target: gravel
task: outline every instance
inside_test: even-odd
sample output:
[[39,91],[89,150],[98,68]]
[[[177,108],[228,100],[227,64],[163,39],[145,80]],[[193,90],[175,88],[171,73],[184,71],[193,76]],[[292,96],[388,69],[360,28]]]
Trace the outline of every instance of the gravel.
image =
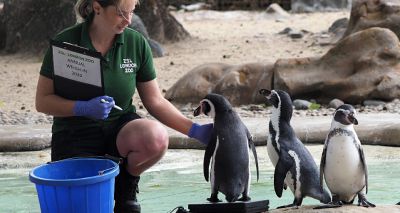
[[[0,125],[21,125],[44,124],[51,124],[53,120],[52,117],[44,114],[28,110],[10,111],[0,111]],[[363,105],[355,105],[357,111],[362,114],[385,113],[395,113],[400,114],[400,99],[396,99],[390,102],[385,102],[379,105],[373,104],[365,106]],[[243,105],[245,106],[235,107],[235,111],[239,113],[242,118],[263,117],[267,117],[271,114],[270,107],[263,105]],[[335,108],[330,108],[326,105],[321,105],[321,108],[314,110],[293,110],[293,117],[310,116],[332,116],[334,112]],[[185,105],[176,105],[179,110],[186,116],[193,119],[193,110],[198,106],[194,104],[187,104]],[[151,118],[151,116],[142,107],[138,107],[138,114],[142,116],[142,117]]]

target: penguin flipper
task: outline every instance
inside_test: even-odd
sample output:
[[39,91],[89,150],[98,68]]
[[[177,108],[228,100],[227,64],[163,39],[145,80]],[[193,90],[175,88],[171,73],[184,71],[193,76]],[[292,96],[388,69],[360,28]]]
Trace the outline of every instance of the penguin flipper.
[[249,148],[251,148],[253,155],[255,159],[256,168],[257,176],[257,182],[259,179],[259,173],[258,158],[255,146],[253,139],[253,138],[249,132],[247,128],[246,127],[246,132],[249,144]]
[[364,170],[365,176],[365,186],[366,192],[365,192],[367,195],[368,191],[368,173],[365,157],[363,150],[361,146],[362,145],[358,145],[358,150],[361,162]]
[[324,184],[323,186],[324,176],[324,172],[326,161],[326,154],[328,145],[328,141],[326,139],[322,154],[320,164],[320,183],[321,189],[323,192],[323,188]]
[[209,169],[210,161],[212,157],[216,146],[216,142],[217,138],[215,131],[213,131],[211,137],[210,141],[207,146],[205,151],[203,163],[203,173],[206,181],[208,182],[209,180]]
[[287,153],[283,150],[281,150],[280,154],[279,159],[275,167],[274,176],[274,186],[275,192],[278,197],[281,197],[285,183],[284,182],[287,173],[293,165],[294,163],[293,159],[290,157],[288,153]]

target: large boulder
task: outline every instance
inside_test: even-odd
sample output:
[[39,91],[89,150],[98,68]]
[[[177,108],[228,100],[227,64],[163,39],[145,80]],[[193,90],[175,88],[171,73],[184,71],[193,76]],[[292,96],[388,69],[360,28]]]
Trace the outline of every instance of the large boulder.
[[358,104],[367,99],[378,99],[388,101],[400,97],[400,50],[398,37],[390,30],[383,28],[369,28],[369,29],[352,34],[339,42],[322,57],[279,59],[272,65],[257,63],[245,64],[236,66],[218,63],[205,64],[195,68],[180,79],[167,91],[166,98],[177,103],[197,102],[209,92],[219,93],[227,97],[230,102],[234,105],[263,103],[263,99],[257,94],[260,88],[272,89],[271,88],[287,90],[293,98],[316,99],[322,103],[327,103],[334,98],[338,98],[348,103]]
[[259,95],[257,95],[257,89],[262,87],[264,88],[272,83],[272,65],[267,65],[259,63],[251,63],[240,65],[229,65],[221,63],[211,63],[198,66],[181,78],[167,91],[165,96],[168,100],[179,103],[183,103],[192,102],[196,103],[203,98],[210,92],[221,94],[228,98],[231,103],[235,105],[246,103],[262,102],[263,98]]
[[147,40],[152,51],[153,57],[160,57],[164,56],[165,52],[164,49],[161,44],[154,40],[150,38],[147,29],[142,20],[138,15],[134,14],[132,17],[130,26],[129,27],[134,29],[143,35],[146,39]]
[[400,38],[400,1],[398,0],[353,0],[353,3],[350,16],[349,24],[343,36],[343,38],[356,32],[373,27],[378,27],[387,28],[391,30]]
[[379,99],[389,101],[400,96],[400,57],[399,38],[391,31],[384,28],[371,28],[351,35],[341,41],[323,56],[319,58],[281,59],[277,61],[274,67],[274,88],[279,88],[288,91],[293,97],[310,98],[319,98],[321,102],[325,102],[334,98],[338,98],[346,102],[355,104],[360,103],[366,99]]
[[208,93],[213,92],[213,89],[218,81],[221,79],[224,74],[228,73],[233,66],[222,63],[209,63],[211,64],[206,64],[196,67],[176,82],[166,93],[165,97],[171,101],[183,103],[188,102],[192,102],[197,103],[201,98],[205,97]]

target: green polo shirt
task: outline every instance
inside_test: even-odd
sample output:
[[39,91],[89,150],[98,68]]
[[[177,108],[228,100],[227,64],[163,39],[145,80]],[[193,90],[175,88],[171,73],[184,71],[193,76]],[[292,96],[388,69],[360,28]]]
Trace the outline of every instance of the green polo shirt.
[[[152,80],[156,78],[156,74],[153,64],[151,50],[145,38],[138,32],[127,27],[122,34],[118,34],[112,46],[103,58],[102,63],[102,68],[105,94],[114,98],[116,104],[121,107],[123,111],[112,109],[107,119],[99,121],[82,117],[54,117],[52,132],[56,132],[68,128],[83,128],[91,126],[101,126],[106,125],[115,120],[121,115],[128,112],[135,112],[135,108],[132,104],[132,98],[135,92],[136,86],[136,82],[144,82]],[[89,19],[84,22],[66,29],[57,35],[54,40],[72,43],[94,50],[88,31],[91,20]],[[53,79],[53,72],[52,50],[48,49],[44,58],[40,72],[41,75]]]

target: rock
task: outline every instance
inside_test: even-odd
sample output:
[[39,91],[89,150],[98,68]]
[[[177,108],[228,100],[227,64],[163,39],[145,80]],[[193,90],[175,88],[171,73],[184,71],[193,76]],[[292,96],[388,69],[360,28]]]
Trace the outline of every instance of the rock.
[[373,106],[373,107],[385,105],[386,103],[382,101],[376,100],[364,100],[363,103],[364,106]]
[[350,35],[363,30],[374,27],[380,27],[389,29],[395,33],[400,38],[400,27],[398,23],[400,23],[400,1],[396,0],[353,0],[349,23],[347,28],[344,34],[342,39]]
[[264,88],[271,84],[272,80],[272,73],[270,72],[272,65],[267,65],[259,63],[250,63],[236,66],[219,63],[211,63],[196,67],[180,79],[169,89],[167,91],[165,96],[168,100],[179,103],[186,103],[188,102],[197,103],[209,93],[212,92],[224,95],[233,105],[260,103],[263,101],[263,97],[258,94],[259,88]]
[[287,34],[291,32],[293,30],[289,27],[286,27],[286,28],[278,33],[279,34]]
[[152,53],[154,57],[160,57],[164,56],[165,52],[163,46],[162,48],[161,44],[156,41],[152,39],[151,39],[145,26],[143,22],[140,17],[135,14],[132,17],[132,21],[130,25],[128,26],[133,29],[134,29],[140,33],[145,37],[148,42],[150,47],[151,47]]
[[351,3],[351,0],[317,0],[319,1],[311,0],[292,0],[291,3],[291,11],[295,13],[311,12],[322,11],[333,11],[341,9],[349,8]]
[[210,9],[211,7],[211,5],[209,4],[207,4],[203,2],[197,2],[199,3],[195,3],[187,5],[181,5],[180,8],[185,11],[193,11],[205,9]]
[[330,101],[328,105],[329,108],[337,109],[338,107],[344,104],[344,102],[342,100],[338,99],[334,99]]
[[166,96],[169,100],[180,102],[197,102],[208,93],[212,92],[224,95],[234,105],[263,103],[263,99],[257,93],[260,88],[274,88],[284,90],[291,94],[293,99],[317,99],[319,103],[327,103],[334,97],[351,104],[358,104],[367,99],[379,99],[385,101],[390,101],[400,96],[400,77],[399,73],[400,51],[399,40],[393,32],[385,28],[369,28],[369,29],[352,34],[339,42],[322,57],[293,58],[289,59],[279,59],[272,65],[253,63],[238,65],[232,65],[217,63],[205,64],[195,68],[180,79],[167,91]]
[[304,37],[303,33],[296,31],[292,31],[288,33],[288,36],[292,38],[293,39],[299,39]]
[[310,108],[308,107],[310,107],[312,103],[308,101],[304,100],[296,99],[293,101],[293,105],[295,109],[300,110],[306,110]]
[[291,94],[293,98],[306,98],[304,99],[317,98],[321,103],[329,101],[325,99],[338,98],[348,103],[354,104],[358,104],[367,99],[379,99],[387,101],[400,97],[400,77],[398,69],[400,58],[399,40],[393,32],[384,28],[369,28],[369,29],[353,34],[340,41],[322,57],[317,57],[286,59],[279,59],[275,64],[273,69],[274,75],[274,83],[273,88],[277,88],[285,90]]
[[283,9],[279,4],[275,3],[271,4],[266,10],[266,13],[269,14],[273,15],[277,18],[283,18],[288,17],[291,15]]
[[174,84],[171,88],[167,90],[165,96],[168,100],[179,103],[186,103],[188,102],[197,103],[209,93],[212,92],[215,85],[220,79],[232,66],[226,64],[220,63],[213,63],[209,64],[206,64],[196,67],[185,75]]
[[343,18],[339,19],[335,21],[334,22],[330,27],[329,26],[328,32],[336,34],[339,31],[345,30],[347,28],[349,21],[349,19],[347,18]]
[[164,56],[165,55],[165,51],[161,44],[156,41],[152,39],[148,39],[148,41],[150,48],[151,48],[153,57],[157,58],[160,57]]
[[[225,11],[230,10],[260,10],[265,8],[269,5],[270,5],[271,1],[267,0],[256,0],[258,1],[252,0],[212,0],[210,1],[204,1],[211,4],[213,10]],[[287,6],[291,6],[288,3],[282,2],[283,7]]]
[[319,44],[322,45],[333,45],[337,43],[343,36],[347,28],[349,20],[348,18],[343,18],[336,20],[329,28],[327,33],[323,32],[320,34],[325,36],[320,36],[320,38],[317,38]]

